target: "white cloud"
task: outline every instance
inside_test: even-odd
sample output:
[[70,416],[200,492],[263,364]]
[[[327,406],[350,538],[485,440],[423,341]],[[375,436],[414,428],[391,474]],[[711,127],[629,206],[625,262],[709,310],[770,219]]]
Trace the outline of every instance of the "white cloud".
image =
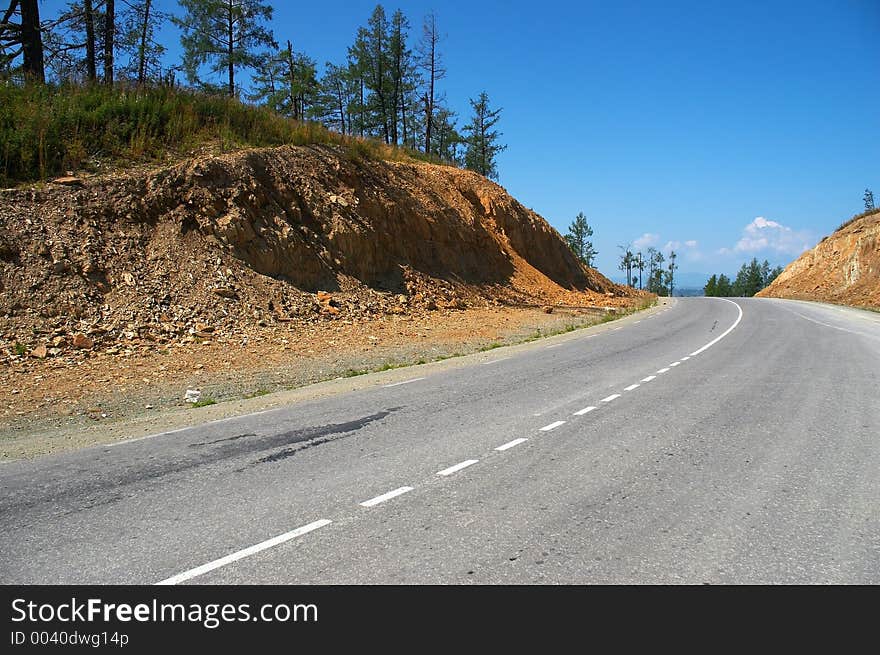
[[657,243],[660,238],[658,234],[645,233],[633,242],[633,246],[635,250],[640,250],[652,246]]
[[663,249],[663,250],[667,251],[672,250],[683,250],[690,249],[695,250],[698,246],[698,242],[695,240],[687,240],[683,242],[677,240],[673,240],[667,242]]
[[[798,231],[774,221],[761,217],[757,217],[745,227],[742,236],[733,248],[731,252],[744,253],[755,253],[768,250],[781,254],[798,255],[811,247],[815,242],[815,238],[807,231]],[[718,253],[727,255],[731,250],[723,247]]]

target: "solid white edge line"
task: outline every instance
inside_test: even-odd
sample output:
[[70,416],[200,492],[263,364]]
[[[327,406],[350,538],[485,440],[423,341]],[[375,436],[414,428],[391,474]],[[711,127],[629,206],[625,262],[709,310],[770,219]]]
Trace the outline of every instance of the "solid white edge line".
[[218,559],[200,566],[181,573],[154,584],[157,585],[175,585],[191,579],[278,545],[317,529],[330,524],[330,520],[322,519],[290,531]]
[[631,391],[639,387],[641,385],[637,383],[635,384],[633,384],[625,388],[624,391]]
[[448,476],[472,465],[478,463],[479,460],[474,459],[470,459],[462,462],[453,466],[447,468],[441,471],[437,472],[437,475],[442,476]]
[[610,402],[620,397],[620,394],[613,394],[601,400],[601,402],[606,403]]
[[386,388],[394,387],[419,381],[426,379],[425,377],[416,378],[399,382],[383,385]]
[[656,379],[656,376],[655,375],[651,375],[644,378],[641,381],[641,382],[646,383]]
[[738,317],[731,327],[712,341],[690,354],[691,357],[698,355],[706,350],[728,335],[731,332],[735,329],[740,322],[743,316],[743,312],[741,306],[737,303],[731,300],[724,298],[717,298],[717,300],[722,300],[730,303],[736,306],[738,310]]
[[574,415],[581,416],[586,414],[597,409],[597,407],[593,406],[588,406],[578,411],[574,412]]
[[371,507],[413,490],[413,487],[404,486],[362,502],[358,504],[364,507]]
[[517,438],[500,446],[493,449],[500,452],[505,451],[527,441],[527,438]]
[[552,423],[541,428],[540,427],[540,431],[550,431],[564,424],[566,422],[562,420],[560,420]]

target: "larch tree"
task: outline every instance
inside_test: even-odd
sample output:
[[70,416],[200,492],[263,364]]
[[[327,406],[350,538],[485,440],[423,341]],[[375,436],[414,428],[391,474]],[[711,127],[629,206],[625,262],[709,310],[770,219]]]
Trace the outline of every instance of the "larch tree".
[[354,45],[350,48],[349,55],[355,69],[363,82],[365,90],[369,92],[362,100],[364,115],[365,131],[374,133],[377,131],[385,143],[391,143],[391,136],[393,81],[390,72],[391,64],[389,54],[389,26],[384,8],[378,4],[369,18],[367,27],[359,28]]
[[242,68],[254,68],[259,61],[259,49],[264,47],[277,48],[271,30],[263,25],[272,19],[273,8],[260,0],[178,0],[185,15],[171,19],[182,30],[181,41],[183,48],[183,67],[191,83],[200,83],[200,68],[207,64],[212,72],[226,77],[226,91],[230,97],[236,96],[236,71]]
[[22,61],[22,72],[26,83],[45,83],[44,52],[38,4],[37,0],[11,0],[0,18],[0,71],[11,68],[12,62],[21,55]]
[[104,70],[103,83],[112,86],[114,81],[114,46],[116,31],[116,27],[115,0],[105,0],[102,31],[103,35],[103,66]]
[[718,280],[717,275],[713,274],[707,281],[703,289],[705,296],[709,297],[713,297],[717,295],[718,285]]
[[564,239],[578,259],[586,266],[591,267],[593,260],[598,253],[589,239],[593,234],[593,230],[589,225],[583,212],[579,212],[569,227]]
[[167,49],[156,40],[156,33],[167,18],[166,14],[157,10],[152,0],[142,0],[138,2],[125,1],[126,7],[121,16],[119,40],[119,50],[127,55],[128,63],[119,69],[121,74],[137,82],[138,86],[144,86],[149,79],[160,79],[162,74],[161,59]]
[[425,116],[425,152],[430,154],[433,142],[436,92],[436,85],[437,81],[444,78],[446,73],[438,47],[441,39],[437,24],[436,15],[432,12],[425,17],[422,32],[422,36],[417,46],[418,60],[418,65],[424,71],[426,87],[423,99]]
[[677,255],[674,250],[670,251],[668,267],[665,276],[666,286],[668,290],[668,294],[670,297],[674,295],[675,270],[679,267],[675,262]]
[[492,128],[500,121],[501,108],[494,110],[490,109],[488,94],[482,91],[476,100],[470,99],[473,114],[470,122],[464,127],[466,148],[465,157],[465,167],[491,179],[497,179],[498,175],[496,159],[497,154],[505,150],[507,146],[499,143],[500,133]]

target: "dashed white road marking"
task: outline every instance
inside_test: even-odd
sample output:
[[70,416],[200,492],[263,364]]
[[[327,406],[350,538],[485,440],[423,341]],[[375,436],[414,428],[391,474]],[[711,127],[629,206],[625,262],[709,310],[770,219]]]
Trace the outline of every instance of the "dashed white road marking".
[[641,320],[638,320],[633,322],[633,325],[637,325],[637,324],[641,323]]
[[517,438],[500,446],[495,448],[496,451],[503,451],[507,450],[527,441],[527,438]]
[[548,346],[545,347],[545,349],[550,349],[558,347],[564,344],[560,343],[556,343],[558,344],[552,344]]
[[679,365],[680,365],[681,362],[679,361],[677,361],[670,364],[669,367],[675,367]]
[[382,385],[386,388],[394,387],[411,383],[419,381],[426,379],[425,377],[420,377],[412,379],[384,385]]
[[637,383],[636,383],[624,388],[625,391],[631,391],[639,387],[641,385]]
[[660,374],[670,371],[668,370],[670,370],[667,366],[667,368],[663,368],[659,370],[655,373]]
[[657,378],[656,377],[655,375],[651,375],[644,378],[640,381],[643,382],[649,382]]
[[575,412],[574,411],[574,415],[581,416],[586,414],[597,409],[597,407],[593,406],[589,406]]
[[546,431],[544,432],[550,431],[564,424],[566,422],[561,420],[560,421],[556,421],[552,423],[541,428],[540,427],[540,431]]
[[613,331],[618,331],[623,329],[623,327],[617,327],[616,329],[615,327]]
[[361,506],[366,507],[371,507],[396,497],[413,490],[413,487],[408,486],[404,486],[360,503]]
[[508,356],[506,357],[498,358],[490,361],[482,362],[482,365],[488,365],[496,363],[507,360],[511,358],[512,357]]
[[278,545],[330,524],[331,520],[321,519],[254,545],[208,563],[181,573],[156,583],[158,585],[175,585],[191,579]]
[[622,395],[618,394],[614,394],[602,399],[601,402],[606,403],[610,402],[620,397]]
[[437,475],[442,476],[448,476],[453,474],[457,472],[479,462],[475,459],[470,459],[462,462],[453,466],[447,468],[441,471],[437,472]]
[[690,356],[686,356],[681,358],[681,361],[686,361],[690,359]]

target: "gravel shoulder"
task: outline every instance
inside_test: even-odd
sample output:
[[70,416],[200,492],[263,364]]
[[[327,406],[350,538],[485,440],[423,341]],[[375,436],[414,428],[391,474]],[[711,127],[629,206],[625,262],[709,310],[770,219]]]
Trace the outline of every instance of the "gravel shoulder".
[[[607,315],[591,310],[558,307],[550,314],[539,308],[491,307],[435,312],[425,316],[390,316],[349,324],[325,324],[285,333],[276,330],[234,346],[208,340],[163,353],[97,354],[72,365],[37,359],[31,366],[5,369],[0,398],[0,462],[61,452],[143,436],[357,389],[413,377],[413,365],[428,371],[472,364],[475,357],[484,359],[521,348],[533,347],[532,342],[543,337],[566,338],[566,333],[618,319],[647,306],[648,301],[640,299],[629,308]],[[183,400],[187,390],[200,390],[202,406],[195,407]]]

